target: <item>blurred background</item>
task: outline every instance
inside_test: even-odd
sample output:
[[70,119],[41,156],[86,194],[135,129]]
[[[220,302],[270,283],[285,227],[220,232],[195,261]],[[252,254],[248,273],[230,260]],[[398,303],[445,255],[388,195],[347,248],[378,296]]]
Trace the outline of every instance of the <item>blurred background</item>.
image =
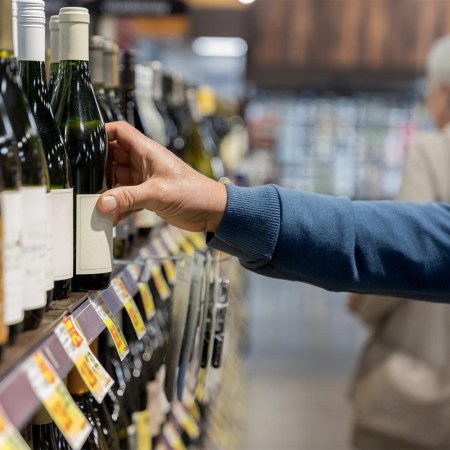
[[[395,198],[400,186],[404,162],[410,144],[418,130],[433,130],[434,124],[424,104],[426,60],[433,42],[450,31],[450,2],[442,0],[105,0],[77,2],[89,8],[93,17],[91,32],[117,41],[122,49],[137,49],[137,62],[161,61],[165,71],[179,74],[188,82],[211,86],[220,97],[238,100],[247,125],[249,145],[244,158],[231,158],[227,166],[236,178],[252,185],[273,182],[290,188],[370,200]],[[347,311],[347,295],[330,293],[309,286],[265,279],[254,275],[247,275],[248,337],[246,344],[246,372],[243,407],[240,417],[240,448],[246,450],[351,449],[352,410],[350,396],[350,382],[369,330]],[[47,0],[46,6],[48,15],[56,13],[66,2]]]

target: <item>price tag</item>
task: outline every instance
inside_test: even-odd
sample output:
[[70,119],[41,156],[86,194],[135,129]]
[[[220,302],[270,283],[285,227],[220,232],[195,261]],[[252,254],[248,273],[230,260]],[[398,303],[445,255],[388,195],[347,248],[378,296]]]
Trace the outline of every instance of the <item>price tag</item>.
[[181,239],[180,244],[181,249],[187,254],[192,256],[193,255],[195,254],[196,250],[196,249],[187,238],[183,236]]
[[169,444],[171,449],[174,450],[187,450],[187,449],[180,436],[178,431],[173,423],[167,422],[164,426],[163,430],[163,434]]
[[203,251],[207,248],[206,244],[205,235],[202,233],[198,232],[190,232],[189,235],[190,240],[191,240],[194,245],[199,251]]
[[191,439],[197,439],[200,434],[200,430],[198,425],[191,415],[190,415],[182,404],[178,402],[176,402],[173,407],[172,412],[176,421],[189,437]]
[[138,281],[140,277],[142,268],[139,264],[129,264],[127,267],[128,272],[130,273],[134,281]]
[[156,312],[155,309],[155,305],[153,297],[151,292],[147,283],[139,282],[138,285],[142,300],[144,308],[147,321],[151,320],[154,316]]
[[26,365],[26,372],[31,385],[35,393],[42,402],[47,411],[65,438],[73,449],[77,450],[81,449],[84,443],[91,432],[92,428],[88,421],[72,398],[66,387],[48,360],[40,350],[30,358]]
[[[176,282],[176,269],[175,265],[172,260],[168,259],[162,259],[161,263],[163,267],[169,283],[172,285]],[[156,239],[151,243],[151,247],[155,255],[155,256],[162,257],[166,256],[168,252],[165,247],[161,239]]]
[[151,450],[151,439],[152,439],[150,431],[151,429],[150,416],[150,412],[147,410],[134,413],[132,417],[134,423],[136,427],[137,441],[136,450]]
[[73,362],[86,385],[98,403],[101,403],[114,382],[90,349],[87,341],[73,316],[69,316],[60,324],[55,328],[55,334],[69,357]]
[[200,409],[195,400],[194,396],[189,389],[185,389],[183,395],[183,400],[186,407],[194,419],[198,422],[200,422],[201,418],[201,414]]
[[139,340],[146,334],[145,325],[141,314],[134,300],[131,295],[128,291],[123,282],[120,278],[115,278],[111,283],[115,292],[123,305],[128,314],[133,327]]
[[166,246],[172,254],[173,255],[177,255],[179,252],[179,246],[178,242],[174,239],[173,235],[169,230],[168,228],[164,228],[161,232],[160,236],[162,240]]
[[13,426],[2,407],[0,405],[0,448],[3,450],[30,450],[29,447],[17,429]]
[[113,340],[117,351],[122,362],[129,352],[129,347],[115,316],[114,316],[105,302],[98,294],[94,294],[94,298],[90,298],[90,301],[95,310],[108,329]]
[[160,266],[156,264],[152,264],[151,271],[151,275],[154,282],[157,290],[160,297],[163,301],[167,300],[170,296],[171,290],[166,281],[162,273]]

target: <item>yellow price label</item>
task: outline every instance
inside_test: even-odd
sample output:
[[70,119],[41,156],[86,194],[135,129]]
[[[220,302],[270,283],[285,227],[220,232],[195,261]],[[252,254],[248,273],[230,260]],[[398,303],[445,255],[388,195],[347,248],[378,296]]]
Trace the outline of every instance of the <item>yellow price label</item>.
[[3,450],[29,450],[29,447],[23,438],[20,433],[12,424],[1,406],[0,407],[0,448]]
[[127,342],[119,325],[116,318],[112,313],[103,299],[99,295],[95,295],[94,298],[90,299],[92,305],[99,316],[104,323],[110,333],[121,361],[123,361],[129,352],[129,348]]
[[80,375],[92,394],[99,403],[101,403],[114,382],[95,356],[89,346],[87,341],[72,315],[68,316],[55,330],[55,334],[63,347],[65,351],[76,367]]
[[133,421],[136,427],[137,441],[136,450],[151,450],[152,445],[152,440],[150,431],[151,429],[150,417],[150,413],[147,409],[143,411],[134,413],[133,416]]
[[155,305],[154,301],[153,296],[147,283],[140,282],[138,284],[144,308],[147,321],[152,319],[154,317],[155,313]]
[[68,442],[73,449],[77,450],[81,448],[92,430],[91,426],[79,408],[73,400],[66,387],[56,372],[42,352],[37,352],[29,361],[26,368],[29,381],[35,393],[42,402],[46,410]]
[[151,272],[154,283],[160,297],[163,301],[169,299],[171,291],[162,273],[160,266],[156,264],[152,266]]
[[178,402],[174,404],[172,411],[177,422],[181,427],[187,434],[191,439],[195,439],[199,437],[200,433],[200,430],[198,425],[191,415],[190,416],[185,408],[181,403]]
[[193,394],[191,393],[189,389],[185,389],[184,393],[183,394],[183,399],[185,407],[186,407],[194,419],[198,422],[200,422],[201,418],[201,412]]
[[[176,267],[172,260],[166,258],[162,259],[161,263],[164,269],[169,284],[173,285],[176,280]],[[157,257],[163,258],[167,256],[168,251],[160,238],[154,240],[151,244],[153,251]]]
[[183,237],[180,242],[181,249],[187,254],[193,256],[196,250],[196,249],[187,238]]
[[113,288],[122,303],[124,307],[127,312],[138,339],[142,339],[146,332],[145,327],[144,321],[140,312],[134,300],[131,295],[128,291],[123,282],[120,278],[117,278],[112,281]]
[[199,251],[203,251],[207,248],[206,243],[205,235],[203,233],[197,232],[199,233],[194,232],[190,232],[188,235],[189,238],[194,245]]
[[178,431],[173,423],[168,422],[164,426],[163,433],[169,444],[173,450],[187,450],[187,449],[181,438],[181,437]]

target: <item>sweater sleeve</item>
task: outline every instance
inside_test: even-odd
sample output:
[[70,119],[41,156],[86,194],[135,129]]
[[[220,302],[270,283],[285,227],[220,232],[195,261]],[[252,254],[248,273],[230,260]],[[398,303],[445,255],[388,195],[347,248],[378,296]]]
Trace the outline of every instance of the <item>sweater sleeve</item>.
[[347,199],[293,191],[269,185],[255,188],[228,186],[228,203],[224,218],[216,234],[208,237],[210,246],[238,257],[244,267],[267,276],[310,283],[334,291],[347,291],[423,299],[445,302],[450,296],[450,205],[437,203],[422,205],[403,202],[353,202]]

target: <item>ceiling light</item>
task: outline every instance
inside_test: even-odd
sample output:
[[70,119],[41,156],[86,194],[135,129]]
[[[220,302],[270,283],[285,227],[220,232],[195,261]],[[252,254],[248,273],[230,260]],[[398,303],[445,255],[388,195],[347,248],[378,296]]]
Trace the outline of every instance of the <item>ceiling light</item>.
[[251,4],[255,2],[255,0],[237,0],[242,4],[248,5]]
[[240,57],[245,56],[248,50],[247,42],[243,38],[213,37],[199,37],[193,41],[192,48],[195,53],[201,56],[218,57]]

